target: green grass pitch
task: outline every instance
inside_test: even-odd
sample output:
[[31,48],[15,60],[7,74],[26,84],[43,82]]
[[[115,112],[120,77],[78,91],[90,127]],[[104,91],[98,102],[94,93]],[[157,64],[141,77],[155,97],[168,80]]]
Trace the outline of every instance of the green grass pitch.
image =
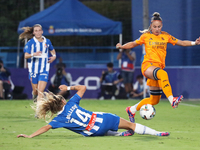
[[[89,137],[84,137],[78,134],[76,134],[66,129],[60,129],[50,130],[44,134],[31,139],[21,138],[17,138],[16,136],[21,133],[29,135],[47,123],[42,120],[34,119],[34,113],[30,106],[33,101],[27,100],[20,101],[14,100],[9,101],[0,101],[0,150],[50,150],[59,150],[63,149],[74,150],[134,150],[140,149],[151,150],[200,150],[200,101],[183,101],[176,110],[172,108],[167,100],[161,100],[159,104],[155,106],[156,110],[156,116],[151,120],[143,120],[140,116],[138,111],[136,115],[136,122],[150,127],[159,131],[166,131],[170,132],[170,136],[166,137],[158,137],[147,135],[140,135],[136,134],[129,137]],[[119,115],[119,116],[128,120],[128,116],[125,111],[125,108],[138,102],[137,100],[117,100],[113,101],[107,100],[102,101],[94,100],[81,100],[80,106],[89,110],[94,111],[110,112]]]

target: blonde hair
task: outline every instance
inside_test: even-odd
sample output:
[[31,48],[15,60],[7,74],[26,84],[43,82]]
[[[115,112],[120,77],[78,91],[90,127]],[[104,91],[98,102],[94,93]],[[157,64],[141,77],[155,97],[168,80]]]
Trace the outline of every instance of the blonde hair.
[[[34,111],[35,109],[36,114],[39,119],[43,119],[47,122],[48,122],[52,119],[53,115],[60,111],[61,111],[61,110],[63,106],[63,101],[61,100],[65,100],[63,96],[59,95],[55,95],[51,92],[45,92],[43,93],[42,94],[42,98],[37,102],[36,102],[32,105],[31,106]],[[47,118],[49,118],[49,121],[46,121]]]
[[[159,20],[162,21],[162,18],[161,18],[159,13],[158,12],[154,12],[152,16],[153,16],[151,19],[151,23],[155,20]],[[140,33],[144,33],[152,31],[151,30],[151,25],[150,25],[148,29],[145,29],[141,31],[140,29],[139,31]]]
[[19,39],[22,40],[26,39],[30,39],[34,37],[33,32],[35,27],[41,27],[42,30],[42,26],[40,24],[36,24],[32,27],[24,27],[21,29],[25,31],[19,35]]

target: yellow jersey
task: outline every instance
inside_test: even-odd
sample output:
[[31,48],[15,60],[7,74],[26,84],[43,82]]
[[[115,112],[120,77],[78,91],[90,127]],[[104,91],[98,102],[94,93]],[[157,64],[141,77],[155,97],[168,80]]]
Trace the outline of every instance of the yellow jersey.
[[143,63],[147,62],[156,63],[161,63],[162,66],[165,67],[165,62],[166,54],[167,44],[170,43],[173,45],[175,45],[178,41],[178,39],[177,39],[166,32],[162,31],[161,34],[157,35],[155,35],[149,32],[147,32],[141,35],[139,39],[135,40],[136,43],[140,45],[144,44],[145,46],[145,51],[146,53],[144,57]]

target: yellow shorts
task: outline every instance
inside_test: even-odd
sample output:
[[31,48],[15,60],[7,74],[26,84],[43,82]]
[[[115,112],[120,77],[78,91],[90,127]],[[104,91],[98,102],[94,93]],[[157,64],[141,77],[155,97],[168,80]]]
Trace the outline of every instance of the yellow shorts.
[[[142,74],[146,77],[144,74],[145,71],[151,66],[160,67],[158,68],[164,69],[164,66],[162,64],[158,63],[144,62],[142,64],[141,70]],[[147,78],[147,84],[148,86],[161,87],[161,80],[155,80]]]

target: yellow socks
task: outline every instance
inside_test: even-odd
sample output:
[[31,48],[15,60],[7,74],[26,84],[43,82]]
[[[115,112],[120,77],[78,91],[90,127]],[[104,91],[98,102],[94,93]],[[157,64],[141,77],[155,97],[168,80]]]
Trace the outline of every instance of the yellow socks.
[[150,97],[148,98],[146,98],[140,101],[136,107],[136,110],[139,111],[142,106],[146,104],[149,104],[154,105],[158,104],[161,97],[161,95],[150,95]]
[[172,89],[170,84],[169,81],[168,75],[167,72],[161,69],[160,68],[157,72],[157,77],[160,81],[161,80],[162,91],[163,91],[167,98],[169,98],[167,97],[174,95],[172,93]]

